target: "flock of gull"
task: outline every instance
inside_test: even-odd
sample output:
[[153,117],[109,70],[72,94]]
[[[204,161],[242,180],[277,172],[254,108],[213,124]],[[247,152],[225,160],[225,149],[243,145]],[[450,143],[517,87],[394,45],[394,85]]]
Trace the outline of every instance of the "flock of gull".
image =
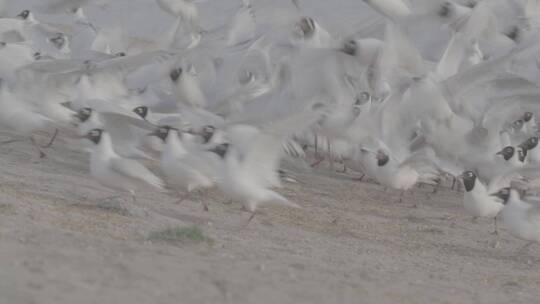
[[[259,204],[271,203],[296,208],[301,206],[276,192],[287,179],[284,163],[316,166],[325,159],[333,169],[335,162],[369,177],[384,187],[405,191],[421,183],[436,184],[447,177],[464,184],[463,208],[474,217],[483,217],[501,220],[511,234],[530,242],[540,242],[540,197],[535,196],[540,184],[540,129],[535,120],[540,110],[540,0],[416,0],[364,0],[364,7],[373,14],[341,31],[326,29],[322,22],[306,14],[302,0],[239,0],[234,16],[215,28],[203,28],[199,15],[203,1],[177,0],[155,0],[155,4],[173,18],[168,28],[150,38],[137,37],[121,26],[101,25],[84,14],[89,5],[105,11],[109,3],[103,0],[51,0],[12,16],[0,12],[0,128],[12,137],[2,144],[28,140],[42,157],[58,136],[67,139],[73,147],[90,155],[90,174],[98,183],[134,198],[141,187],[149,186],[182,199],[197,191],[203,198],[206,190],[217,188],[228,199],[241,202],[252,218]],[[36,132],[55,133],[46,147],[35,141]],[[37,16],[60,16],[58,24],[44,21]],[[146,166],[152,162],[159,163],[159,171]]]

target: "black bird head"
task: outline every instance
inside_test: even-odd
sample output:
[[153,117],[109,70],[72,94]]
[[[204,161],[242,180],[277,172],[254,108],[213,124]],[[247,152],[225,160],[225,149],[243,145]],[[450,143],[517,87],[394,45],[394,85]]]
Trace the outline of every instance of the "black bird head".
[[502,188],[502,189],[491,195],[501,199],[504,205],[506,205],[508,202],[510,196],[511,190],[511,188]]
[[172,70],[171,69],[170,75],[169,73],[170,79],[174,82],[176,82],[181,76],[183,72],[183,69],[181,68],[176,68]]
[[153,132],[147,135],[151,136],[155,136],[161,139],[161,140],[165,142],[168,136],[170,131],[175,129],[169,126],[160,126]]
[[534,114],[531,112],[525,112],[522,119],[524,122],[528,122],[533,118]]
[[313,19],[309,17],[303,17],[298,23],[299,28],[302,32],[303,37],[307,37],[308,38],[312,36],[314,34],[315,30],[315,23]]
[[511,146],[507,146],[500,151],[496,153],[496,155],[500,155],[507,161],[512,158],[515,152],[515,148]]
[[206,126],[204,126],[202,130],[201,135],[203,137],[204,143],[208,143],[211,139],[215,133],[216,129],[214,126],[208,125]]
[[60,33],[58,33],[53,37],[48,40],[58,49],[62,49],[66,42],[66,38],[64,34]]
[[143,119],[146,120],[147,116],[148,116],[149,110],[147,106],[140,106],[133,109],[133,112]]
[[520,38],[521,32],[520,28],[517,26],[513,26],[507,31],[505,35],[512,40],[516,42],[518,42],[519,38]]
[[437,12],[437,15],[443,18],[451,17],[453,13],[453,4],[450,2],[447,1],[443,3]]
[[83,137],[87,139],[88,139],[94,143],[96,145],[100,143],[102,137],[103,131],[102,129],[94,129],[90,131]]
[[349,40],[344,43],[342,48],[341,51],[349,55],[354,56],[357,54],[358,48],[358,44],[355,40],[351,39],[352,40]]
[[531,150],[537,147],[538,143],[538,137],[535,136],[528,139],[524,142],[518,146],[525,150]]
[[207,150],[210,152],[216,153],[218,155],[222,158],[225,158],[230,146],[228,143],[225,143],[217,145],[211,149]]
[[17,15],[17,17],[18,17],[24,20],[28,19],[28,18],[30,15],[30,11],[28,10],[23,10],[22,12]]
[[520,147],[518,147],[517,150],[518,158],[520,162],[524,162],[528,152],[527,152],[528,150],[524,148]]
[[473,190],[477,179],[477,175],[472,171],[466,171],[460,176],[463,178],[463,182],[467,192],[469,192]]
[[380,167],[384,166],[389,162],[390,158],[388,154],[381,150],[379,150],[376,155],[377,163],[378,166]]
[[85,122],[91,117],[93,110],[90,108],[86,107],[79,110],[76,115],[74,116],[80,120],[80,122]]

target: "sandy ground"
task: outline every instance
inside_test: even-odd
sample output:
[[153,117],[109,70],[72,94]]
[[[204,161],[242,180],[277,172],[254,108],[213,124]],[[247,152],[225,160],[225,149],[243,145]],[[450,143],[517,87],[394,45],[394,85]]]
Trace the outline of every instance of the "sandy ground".
[[[103,198],[114,194],[91,179],[87,172],[88,156],[70,150],[62,138],[49,150],[47,159],[39,160],[34,149],[27,142],[1,146],[0,221],[0,303],[322,303],[533,303],[540,295],[539,247],[519,251],[525,243],[510,236],[502,226],[499,237],[492,235],[492,222],[483,219],[473,223],[461,206],[461,194],[444,188],[434,196],[430,187],[416,189],[399,203],[399,194],[371,183],[354,181],[351,176],[332,172],[324,167],[310,174],[297,173],[300,184],[287,183],[280,192],[304,208],[300,210],[281,208],[263,208],[249,225],[245,226],[248,216],[236,202],[228,206],[218,192],[200,197],[211,204],[208,213],[195,201],[186,201],[178,205],[173,197],[150,191],[140,194],[135,203],[128,197],[107,202]],[[164,229],[197,225],[210,240],[202,243],[152,240],[149,236]]]
[[[175,205],[175,198],[152,191],[140,192],[135,203],[128,197],[110,201],[103,199],[115,194],[92,180],[88,174],[88,156],[71,150],[61,138],[48,152],[48,158],[39,160],[35,151],[27,142],[0,146],[0,304],[123,303],[436,303],[535,303],[540,296],[540,246],[520,251],[525,242],[512,238],[502,227],[499,237],[492,235],[492,221],[482,220],[473,223],[461,206],[461,193],[444,189],[434,196],[430,187],[413,190],[398,204],[399,192],[390,191],[372,183],[353,181],[354,175],[333,173],[324,165],[312,174],[296,173],[299,184],[287,184],[279,191],[304,209],[264,208],[246,228],[249,215],[241,211],[239,203],[223,204],[225,200],[217,191],[200,197],[210,204],[210,211],[205,213],[199,203],[190,201]],[[163,28],[170,22],[150,0],[115,0],[107,12],[89,11],[90,18],[106,23],[141,24],[134,33],[147,34]],[[363,21],[362,15],[370,12],[361,0],[309,0],[306,13],[321,19],[330,27],[353,31],[355,23]],[[164,229],[197,225],[210,240],[202,243],[155,240],[149,236]],[[205,9],[207,24],[212,24],[233,14],[238,1],[208,1],[209,6],[222,5],[223,9]],[[15,13],[42,0],[10,1],[10,12]],[[126,8],[126,3],[146,5],[144,10]],[[9,134],[1,134],[0,141],[9,139]]]

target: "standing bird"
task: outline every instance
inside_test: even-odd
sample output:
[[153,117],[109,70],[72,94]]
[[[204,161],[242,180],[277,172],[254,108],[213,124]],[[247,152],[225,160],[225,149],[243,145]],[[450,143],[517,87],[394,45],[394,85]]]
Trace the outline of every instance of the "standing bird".
[[171,71],[169,75],[170,79],[172,82],[173,92],[177,99],[177,103],[186,104],[193,107],[205,107],[207,103],[206,98],[199,83],[198,76],[193,66],[187,70],[180,68],[176,68]]
[[534,243],[540,243],[540,206],[538,202],[526,201],[522,198],[516,189],[508,188],[503,188],[494,195],[503,200],[504,207],[501,212],[501,215],[503,222],[511,234],[523,240],[529,241],[526,247]]
[[463,203],[466,211],[475,218],[482,217],[494,219],[494,234],[498,234],[497,223],[497,217],[499,213],[504,206],[502,202],[501,202],[489,192],[489,187],[487,187],[481,182],[473,171],[466,171],[461,175],[466,190],[464,194]]
[[83,137],[94,143],[94,148],[91,154],[90,163],[90,171],[92,176],[101,184],[111,189],[129,193],[135,202],[135,194],[142,184],[147,184],[157,189],[161,190],[163,186],[162,180],[137,161],[122,157],[113,150],[112,142],[109,135],[101,129],[93,129]]
[[[193,151],[193,148],[189,150],[179,137],[182,136],[178,130],[168,126],[163,126],[148,135],[159,137],[165,144],[161,157],[160,162],[161,169],[167,178],[167,182],[174,187],[181,187],[188,191],[188,194],[195,190],[202,190],[210,188],[215,185],[217,165],[218,167],[221,161],[218,156],[208,151]],[[208,211],[208,206],[201,200],[205,211]],[[183,201],[187,197],[183,197],[179,202]]]

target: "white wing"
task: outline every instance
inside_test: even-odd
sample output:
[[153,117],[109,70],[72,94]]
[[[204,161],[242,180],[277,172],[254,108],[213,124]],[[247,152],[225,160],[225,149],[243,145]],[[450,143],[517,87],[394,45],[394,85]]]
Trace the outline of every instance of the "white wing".
[[144,182],[150,185],[159,189],[162,189],[164,184],[162,180],[141,164],[134,160],[122,158],[114,158],[111,162],[111,169],[116,172],[124,176]]

